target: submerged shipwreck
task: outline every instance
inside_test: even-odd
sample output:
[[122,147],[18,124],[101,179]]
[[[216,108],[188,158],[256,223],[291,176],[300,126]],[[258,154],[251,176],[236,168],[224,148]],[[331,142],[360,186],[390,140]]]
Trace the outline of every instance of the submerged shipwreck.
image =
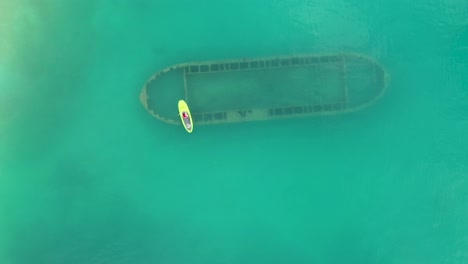
[[360,110],[371,105],[383,95],[387,86],[387,75],[383,67],[373,59],[360,54],[338,53],[340,54],[305,55],[198,62],[178,64],[154,73],[144,85],[140,95],[140,100],[146,110],[156,118],[169,124],[181,124],[177,108],[177,103],[181,98],[187,102],[191,110],[193,121],[196,125],[268,120],[286,118],[341,114]]

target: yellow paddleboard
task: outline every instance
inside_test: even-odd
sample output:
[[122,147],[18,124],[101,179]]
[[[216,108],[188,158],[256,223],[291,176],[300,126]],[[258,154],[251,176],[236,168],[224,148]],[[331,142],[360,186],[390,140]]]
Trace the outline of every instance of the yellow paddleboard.
[[189,134],[190,133],[193,131],[193,124],[191,115],[188,106],[184,100],[179,100],[178,105],[179,114],[181,118],[182,124]]

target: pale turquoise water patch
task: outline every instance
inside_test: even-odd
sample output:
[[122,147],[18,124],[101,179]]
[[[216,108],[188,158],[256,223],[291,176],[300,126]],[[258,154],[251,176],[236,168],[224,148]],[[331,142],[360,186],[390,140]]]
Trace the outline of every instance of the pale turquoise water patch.
[[[8,264],[37,263],[379,263],[466,263],[468,259],[468,188],[467,184],[468,114],[468,48],[468,3],[462,0],[400,1],[231,1],[42,1],[22,1],[0,3],[0,56],[0,97],[1,137],[0,159],[0,262]],[[391,76],[389,90],[377,104],[366,110],[345,116],[230,125],[196,127],[190,136],[180,127],[164,124],[147,114],[137,99],[141,87],[151,74],[167,66],[187,61],[344,51],[363,53],[381,61]]]

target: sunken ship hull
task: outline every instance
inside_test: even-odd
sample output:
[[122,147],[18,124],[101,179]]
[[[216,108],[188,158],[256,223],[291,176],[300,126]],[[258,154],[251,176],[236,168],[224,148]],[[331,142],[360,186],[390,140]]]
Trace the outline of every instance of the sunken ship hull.
[[146,110],[156,118],[169,124],[181,124],[177,113],[177,100],[184,99],[190,107],[194,124],[200,125],[253,121],[341,114],[361,110],[376,102],[385,92],[388,77],[383,67],[373,59],[359,54],[339,53],[341,54],[304,55],[201,62],[183,63],[168,67],[152,75],[145,84],[140,95],[140,100]]

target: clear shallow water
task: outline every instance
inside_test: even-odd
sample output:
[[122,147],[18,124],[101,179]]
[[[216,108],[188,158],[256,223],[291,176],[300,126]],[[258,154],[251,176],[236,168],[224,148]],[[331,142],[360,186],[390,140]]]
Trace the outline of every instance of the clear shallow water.
[[[139,1],[17,1],[3,0],[0,8],[0,263],[383,263],[468,263],[468,183],[468,68],[468,5],[466,1],[325,1]],[[168,65],[189,61],[335,51],[360,52],[375,58],[384,65],[391,77],[388,92],[377,104],[363,111],[344,116],[216,126],[197,127],[190,136],[183,129],[159,122],[146,113],[138,101],[140,87],[152,73]],[[184,152],[189,154],[184,161],[179,154]]]

